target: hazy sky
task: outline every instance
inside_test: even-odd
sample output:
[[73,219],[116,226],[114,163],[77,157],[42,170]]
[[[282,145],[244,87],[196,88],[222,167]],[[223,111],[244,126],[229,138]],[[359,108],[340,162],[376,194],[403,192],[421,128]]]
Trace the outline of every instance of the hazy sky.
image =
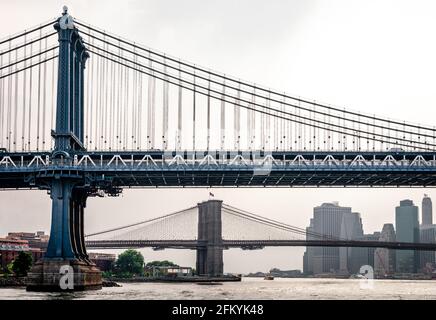
[[[70,14],[85,21],[131,40],[201,65],[293,94],[347,108],[430,125],[436,125],[436,92],[434,88],[436,73],[436,44],[434,40],[436,5],[434,1],[341,0],[315,1],[308,0],[292,1],[225,0],[215,1],[117,1],[113,0],[73,1],[42,0],[38,1],[0,0],[0,39],[59,15],[64,4],[68,5]],[[436,200],[436,191],[432,189],[313,189],[213,189],[215,196],[234,206],[300,227],[307,226],[314,206],[325,202],[336,201],[362,214],[365,233],[381,230],[383,223],[394,222],[394,209],[401,199],[409,198],[420,205],[423,194],[427,193]],[[89,199],[86,214],[86,231],[91,232],[142,220],[188,207],[207,198],[208,189],[147,189],[124,192],[120,198]],[[13,231],[50,230],[50,199],[44,192],[0,191],[0,235]],[[278,267],[283,269],[302,268],[302,255],[304,248],[274,248],[261,251],[247,252],[235,249],[225,252],[224,263],[226,272],[247,272]],[[196,262],[194,252],[168,250],[157,252],[143,250],[146,260],[158,258],[172,259],[183,265],[192,265]]]

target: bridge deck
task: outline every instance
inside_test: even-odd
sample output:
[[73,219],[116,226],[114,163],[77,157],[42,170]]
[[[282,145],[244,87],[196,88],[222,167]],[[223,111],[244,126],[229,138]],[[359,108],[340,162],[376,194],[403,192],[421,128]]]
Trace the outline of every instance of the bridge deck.
[[346,186],[359,187],[436,187],[436,153],[430,152],[277,152],[230,152],[211,151],[191,152],[138,151],[132,152],[80,152],[68,159],[54,160],[49,152],[0,153],[0,188],[21,188],[44,187],[44,180],[60,174],[64,176],[83,180],[87,183],[98,188],[113,187],[203,187],[207,186],[222,187],[342,187]]
[[[275,246],[276,247],[310,246],[321,247],[356,247],[379,248],[384,248],[400,250],[413,250],[436,251],[436,243],[418,243],[396,242],[368,241],[344,240],[223,240],[222,243],[223,248],[259,248]],[[138,248],[148,247],[159,248],[195,249],[203,247],[205,244],[195,240],[96,240],[92,241],[86,241],[86,245],[88,249],[115,249]]]

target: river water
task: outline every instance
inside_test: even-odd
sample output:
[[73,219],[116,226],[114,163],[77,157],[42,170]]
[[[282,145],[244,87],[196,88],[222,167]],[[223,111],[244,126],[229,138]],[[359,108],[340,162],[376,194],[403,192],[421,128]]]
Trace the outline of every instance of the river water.
[[103,290],[72,293],[43,293],[27,292],[23,289],[13,288],[0,288],[0,299],[184,299],[241,299],[245,300],[250,299],[432,299],[436,300],[436,281],[390,280],[373,280],[373,282],[366,282],[356,279],[293,279],[277,278],[271,281],[260,278],[243,278],[241,282],[229,282],[218,285],[200,285],[193,283],[123,283],[121,287],[102,288]]

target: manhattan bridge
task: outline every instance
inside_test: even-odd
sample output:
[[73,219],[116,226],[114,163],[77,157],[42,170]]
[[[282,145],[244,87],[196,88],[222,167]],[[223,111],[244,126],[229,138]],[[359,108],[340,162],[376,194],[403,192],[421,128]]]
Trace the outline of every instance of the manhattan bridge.
[[[166,231],[158,232],[163,226],[144,229],[140,222],[138,232],[120,232],[125,238],[113,235],[103,239],[90,235],[85,243],[84,226],[84,212],[88,197],[118,196],[124,188],[253,187],[434,187],[436,183],[436,128],[337,107],[287,94],[185,61],[115,35],[69,15],[65,7],[62,16],[0,40],[0,188],[4,190],[17,189],[46,189],[52,199],[52,219],[50,239],[45,258],[34,266],[29,276],[34,290],[52,289],[59,276],[59,266],[66,263],[73,267],[76,290],[101,286],[101,275],[86,255],[86,247],[180,247],[197,249],[197,264],[204,264],[203,271],[208,274],[207,264],[221,254],[220,267],[211,273],[222,273],[222,249],[231,247],[254,248],[271,245],[366,246],[402,249],[435,250],[436,245],[412,243],[362,243],[320,235],[310,235],[304,230],[236,209],[218,201],[209,201],[190,209],[198,212],[195,222],[180,214],[164,218]],[[181,229],[190,230],[197,226],[193,237],[176,237]],[[231,230],[237,237],[224,240],[226,230]],[[228,223],[229,214],[237,223]],[[164,233],[173,235],[164,240]]]

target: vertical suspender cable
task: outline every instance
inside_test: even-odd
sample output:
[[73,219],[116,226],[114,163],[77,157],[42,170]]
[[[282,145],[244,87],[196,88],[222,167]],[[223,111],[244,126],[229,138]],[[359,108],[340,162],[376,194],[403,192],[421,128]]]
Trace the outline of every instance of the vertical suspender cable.
[[221,103],[221,118],[220,116],[221,123],[220,127],[221,133],[221,145],[220,149],[223,150],[225,149],[225,122],[226,118],[225,115],[225,88],[226,90],[225,78],[223,81]]
[[240,96],[241,92],[240,91],[241,87],[241,83],[239,81],[238,85],[237,96],[235,100],[234,111],[234,134],[235,146],[235,150],[240,150],[240,102]]
[[[108,131],[108,124],[109,110],[108,105],[109,87],[108,89],[110,79],[109,70],[109,60],[107,59],[103,59],[105,60],[104,69],[103,80],[105,85],[104,86],[104,93],[103,95],[104,99],[104,103],[102,106],[103,126],[104,130],[102,130],[102,142],[105,144],[101,146],[106,150],[107,150]],[[109,46],[110,45],[106,44],[106,51],[108,50]]]
[[[140,83],[141,67],[137,66],[138,69],[134,72],[136,73],[135,78],[135,86],[136,90],[135,99],[135,108],[134,129],[134,145],[135,149],[139,149],[138,147],[138,143],[139,135],[138,137],[139,118],[139,114],[140,86],[139,88]],[[136,55],[136,62],[138,61],[138,57]]]
[[[280,150],[283,150],[285,134],[284,136],[284,120],[282,117],[280,120],[280,133],[279,131],[280,137],[279,139],[280,143]],[[282,113],[282,115],[284,111],[284,107],[283,103],[280,103],[280,110]]]
[[[86,75],[87,89],[87,94],[86,105],[84,106],[85,116],[85,147],[88,148],[89,146],[89,133],[91,113],[92,107],[91,109],[93,93],[92,92],[92,84],[93,64],[94,66],[93,60],[89,61],[88,62],[88,63]],[[93,42],[93,38],[89,41]],[[87,32],[90,32],[89,28]]]
[[179,64],[179,77],[178,98],[178,120],[176,141],[176,145],[177,151],[181,149],[182,140],[181,142],[182,126],[182,85],[181,78],[182,78],[181,74],[180,63]]
[[[31,134],[32,124],[32,120],[31,122],[32,116],[32,102],[33,82],[33,70],[31,67],[29,70],[30,74],[29,78],[29,97],[28,102],[29,100],[28,115],[28,130],[27,135],[28,133],[27,146],[27,150],[30,151],[31,149],[31,138],[32,132]],[[33,52],[32,47],[33,47],[31,42],[30,47],[30,52]]]
[[[136,69],[137,61],[137,56],[135,53],[133,56],[133,61],[135,65],[135,68],[132,72],[133,81],[132,88],[132,118],[131,131],[132,129],[131,137],[132,141],[131,142],[131,149],[134,150],[135,148],[136,140],[135,142],[136,130],[136,121],[137,121],[136,117],[137,97],[137,73]],[[135,46],[133,46],[133,52],[135,52]]]
[[110,107],[111,111],[110,115],[111,125],[109,129],[109,149],[111,149],[112,150],[115,146],[115,140],[114,138],[116,130],[115,129],[115,70],[116,66],[114,62],[111,62],[111,90],[110,94],[111,98]]
[[[27,72],[26,67],[27,65],[26,60],[25,59],[24,61],[23,69],[24,67],[23,76],[23,95],[22,99],[23,103],[22,110],[22,128],[21,133],[22,131],[21,138],[21,150],[25,152],[25,127],[26,107],[26,96],[27,96],[26,92],[27,86],[26,88],[27,76]],[[24,49],[24,60],[27,56],[27,49],[26,51],[27,46],[25,46]],[[24,35],[24,41],[26,44],[27,37],[28,36]]]
[[[289,133],[289,128],[290,122],[291,121],[287,120],[284,125],[284,141],[283,146],[285,151],[286,149],[287,151],[289,143],[289,139],[290,137],[288,133]],[[287,111],[286,103],[286,99],[285,94],[282,98],[282,103],[284,106],[284,110]],[[310,140],[311,142],[311,137]]]
[[279,146],[279,130],[278,125],[279,127],[278,119],[277,114],[278,116],[278,112],[276,109],[275,114],[276,116],[274,118],[274,150],[277,151]]
[[[155,115],[155,79],[153,76],[153,72],[152,70],[148,79],[148,115],[147,119],[148,123],[147,129],[148,133],[147,135],[148,145],[148,149],[154,149],[155,140],[154,135],[155,123],[154,125]],[[151,70],[153,68],[153,64],[151,58],[151,51],[149,54],[150,59],[149,60],[149,66]]]
[[[347,146],[348,142],[347,143],[348,132],[349,131],[345,130],[341,132],[342,137],[343,151],[345,151],[347,150]],[[344,118],[345,114],[345,110],[343,110],[342,113],[342,115],[344,119],[342,121],[342,126],[345,128],[348,123],[347,119]]]
[[[150,149],[151,147],[151,111],[152,91],[152,79],[151,74],[148,78],[148,88],[147,99],[148,99],[147,108],[147,149]],[[149,60],[149,66],[151,69],[152,65],[152,61],[150,60]]]
[[[82,108],[84,115],[84,122],[82,125],[84,126],[83,131],[83,142],[86,149],[88,146],[88,139],[89,117],[89,110],[90,100],[89,102],[90,94],[90,79],[91,73],[89,67],[90,62],[88,60],[88,66],[85,73],[84,79],[81,80],[86,82],[86,94],[85,98],[86,100],[83,105]],[[85,68],[85,65],[83,65],[82,68]],[[88,28],[88,32],[90,31]]]
[[100,78],[101,62],[102,58],[98,55],[94,58],[96,58],[96,77],[95,84],[96,82],[95,97],[95,123],[91,124],[94,126],[94,134],[91,140],[90,144],[91,144],[93,139],[94,149],[97,150],[98,146],[98,136],[99,130],[98,132],[99,120],[99,112],[101,89],[101,76]]
[[[13,123],[14,121],[13,138],[13,148],[15,152],[17,149],[17,135],[18,127],[17,129],[18,111],[18,91],[19,77],[19,73],[18,73],[16,74],[15,75],[15,86],[14,105],[14,118]],[[18,51],[20,50],[16,50],[15,53],[15,59],[17,62],[18,58]],[[16,66],[16,70],[18,70],[18,63]]]
[[[3,142],[3,130],[4,126],[3,124],[4,114],[3,110],[4,106],[4,80],[2,77],[0,80],[0,147],[4,147]],[[0,55],[0,65],[3,65],[3,55]],[[0,78],[1,76],[3,72],[4,71],[0,70]]]
[[[95,100],[97,96],[96,94],[94,78],[94,71],[97,66],[97,62],[98,56],[95,55],[90,62],[90,70],[89,68],[91,74],[90,77],[89,85],[90,97],[89,102],[87,106],[89,119],[88,120],[87,134],[86,134],[88,143],[87,141],[88,146],[86,147],[91,148],[92,146],[92,129],[94,125],[93,120],[94,108],[95,110],[94,103],[94,98]],[[90,40],[94,43],[94,39]]]
[[[8,100],[7,109],[7,136],[6,136],[8,147],[8,151],[10,151],[11,147],[11,107],[12,87],[12,76],[8,76],[8,97],[7,102]],[[10,64],[11,60],[11,42],[9,42],[8,64]],[[9,69],[9,73],[13,72],[12,71],[12,66],[10,66]]]
[[[102,80],[104,84],[103,89],[103,96],[101,113],[102,117],[102,127],[101,140],[102,146],[101,144],[100,149],[108,150],[107,149],[107,132],[108,128],[107,123],[109,114],[108,109],[109,111],[108,104],[108,86],[110,78],[109,77],[109,61],[108,59],[104,59],[103,72],[102,76]],[[108,44],[106,44],[106,51],[108,48]],[[106,58],[107,54],[105,54],[103,58]]]
[[[55,73],[56,59],[52,59],[52,63],[51,88],[51,101],[50,120],[50,129],[52,130],[56,129],[54,127],[54,119],[56,107],[55,106]],[[53,149],[54,139],[50,137],[50,147],[51,151]]]
[[209,73],[208,87],[207,104],[207,151],[209,151],[210,145],[210,101],[210,84],[211,86],[210,79],[210,75]]
[[168,110],[169,106],[168,93],[169,86],[168,81],[166,63],[166,59],[164,56],[164,65],[163,70],[164,74],[163,89],[163,114],[162,121],[163,119],[162,128],[162,146],[163,150],[166,150],[168,146]]
[[112,89],[113,67],[113,61],[107,61],[107,74],[105,79],[106,85],[106,92],[105,115],[105,138],[104,136],[105,148],[107,150],[111,150],[112,136],[112,127],[111,125],[113,117],[112,110]]
[[[41,103],[41,64],[39,64],[38,67],[38,91],[37,102],[38,100],[37,109],[37,146],[36,150],[39,150],[40,147],[39,142],[41,133],[40,132],[40,123]],[[39,51],[41,54],[42,49],[42,45],[40,40],[39,45]],[[39,55],[39,62],[41,62],[41,55]],[[40,30],[40,38],[42,35],[42,30]]]
[[[269,150],[271,150],[270,146],[271,136],[271,116],[269,115],[265,115],[266,125],[266,135],[265,148]],[[271,96],[271,92],[269,91],[268,90],[268,95],[266,101],[266,105],[269,109],[271,101],[270,100]]]
[[[247,128],[246,126],[247,134],[247,147],[250,151],[251,149],[251,144],[252,128],[251,124],[252,118],[252,112],[253,114],[252,108],[254,107],[252,103],[248,105],[249,108],[246,113],[247,117]],[[250,100],[252,101],[252,97]]]
[[126,92],[125,99],[125,105],[124,126],[124,140],[123,151],[124,149],[125,151],[128,146],[128,123],[129,105],[130,101],[129,97],[130,93],[130,88],[129,84],[130,76],[130,68],[126,68],[125,73],[125,94]]
[[[122,100],[122,92],[123,68],[120,63],[119,65],[118,63],[118,74],[117,81],[118,79],[117,92],[117,135],[116,133],[117,145],[118,145],[117,150],[120,150],[121,146],[121,130],[122,104],[121,106]],[[119,54],[120,56],[119,61],[121,61],[121,57],[122,53],[120,44],[120,40],[119,43]]]
[[252,110],[251,115],[252,119],[251,120],[251,130],[250,145],[250,149],[254,149],[255,148],[256,130],[255,131],[256,125],[255,127],[256,111],[257,107],[256,102],[256,89],[255,85],[253,89],[252,102],[252,108],[255,110]]
[[196,83],[195,68],[193,71],[193,151],[195,151],[196,145]]
[[[294,123],[294,129],[295,129],[293,142],[294,144],[294,150],[298,150],[297,142],[298,138],[298,130],[299,124],[295,122]],[[297,118],[297,115],[298,111],[296,107],[294,107],[294,122]]]
[[138,107],[138,132],[137,137],[138,135],[137,141],[138,139],[138,145],[137,149],[140,150],[142,149],[142,123],[142,109],[143,89],[142,87],[143,83],[143,76],[142,72],[139,72],[139,88]]
[[[260,123],[261,121],[260,128],[260,137],[261,141],[260,144],[260,148],[261,150],[265,150],[265,135],[266,131],[265,124],[265,114],[263,113],[261,113],[260,118]],[[266,102],[266,97],[265,100],[265,108],[267,107]]]
[[156,112],[155,113],[156,108],[155,104],[156,98],[156,78],[152,77],[152,87],[151,94],[152,92],[151,101],[151,137],[152,145],[151,143],[153,150],[155,147],[155,142],[156,144],[155,137],[155,130]]
[[96,132],[94,146],[95,144],[95,149],[101,149],[101,129],[102,131],[101,124],[102,101],[103,97],[102,91],[103,93],[104,79],[103,70],[104,64],[104,60],[102,56],[101,55],[99,59],[98,78],[98,100],[96,116]]
[[[45,150],[46,138],[46,89],[46,85],[47,67],[47,63],[44,63],[43,76],[43,116],[42,133],[43,135],[42,140],[43,138],[42,145],[42,149]],[[47,48],[47,37],[44,42],[44,50],[48,49]],[[47,57],[47,52],[45,52],[44,57],[45,60]]]

